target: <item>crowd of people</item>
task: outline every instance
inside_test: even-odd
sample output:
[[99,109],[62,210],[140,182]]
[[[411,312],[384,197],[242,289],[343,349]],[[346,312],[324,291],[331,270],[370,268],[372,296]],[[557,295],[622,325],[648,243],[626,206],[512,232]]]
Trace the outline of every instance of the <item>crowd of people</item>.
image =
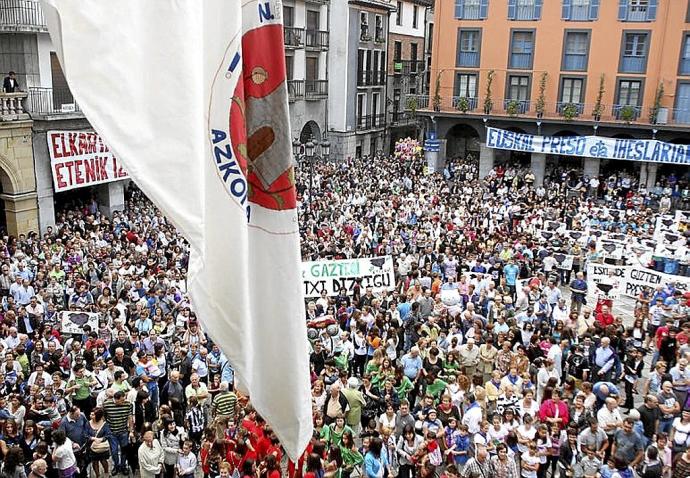
[[[560,235],[547,242],[537,234],[547,220],[563,221],[569,230],[587,230],[595,219],[599,228],[640,236],[652,233],[660,204],[624,180],[603,181],[596,189],[572,187],[555,172],[537,189],[529,170],[499,166],[479,181],[475,161],[458,162],[441,174],[425,175],[422,165],[381,157],[313,164],[311,197],[307,170],[298,170],[303,261],[393,256],[397,284],[386,291],[359,286],[305,302],[305,320],[328,318],[338,326],[325,328],[310,342],[314,436],[300,461],[288,461],[273,430],[233,386],[233,369],[219,347],[206,335],[186,292],[187,245],[168,221],[134,186],[128,190],[125,210],[106,218],[94,201],[65,208],[46,233],[4,238],[0,243],[0,460],[0,474],[9,478],[105,478],[109,476],[263,478],[433,477],[462,478],[631,477],[633,472],[644,478],[690,476],[689,322],[687,296],[671,282],[641,295],[633,318],[615,314],[617,304],[587,295],[586,263],[602,261],[595,248],[573,244]],[[553,254],[561,250],[574,255],[573,266],[565,272],[554,266]],[[622,212],[614,217],[595,217],[589,211],[602,205]]]

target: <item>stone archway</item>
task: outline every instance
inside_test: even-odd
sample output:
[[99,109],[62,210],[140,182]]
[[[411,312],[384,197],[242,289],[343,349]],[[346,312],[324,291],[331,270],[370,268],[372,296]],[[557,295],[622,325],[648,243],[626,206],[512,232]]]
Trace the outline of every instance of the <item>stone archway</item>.
[[318,124],[314,121],[310,119],[303,127],[301,131],[299,140],[302,144],[306,144],[308,141],[313,140],[319,142],[321,141],[321,130]]
[[456,124],[447,131],[446,136],[447,143],[446,148],[446,157],[450,159],[457,158],[466,159],[471,153],[475,158],[479,158],[480,146],[480,136],[478,131],[473,127],[467,124]]
[[38,232],[38,214],[36,184],[36,180],[33,157],[31,121],[14,121],[0,124],[0,184],[2,188],[0,198],[3,202],[6,229],[9,234],[15,236],[33,231]]

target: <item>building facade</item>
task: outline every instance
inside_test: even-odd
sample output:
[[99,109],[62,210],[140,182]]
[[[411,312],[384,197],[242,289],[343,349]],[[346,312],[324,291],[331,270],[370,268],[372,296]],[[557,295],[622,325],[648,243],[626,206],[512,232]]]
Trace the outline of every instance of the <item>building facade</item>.
[[404,0],[395,2],[396,10],[391,16],[388,45],[388,79],[387,90],[388,120],[391,148],[397,139],[407,137],[416,137],[417,131],[417,119],[413,112],[414,104],[407,104],[407,98],[416,98],[416,94],[424,94],[426,89],[427,67],[426,41],[428,12],[433,4],[430,0]]
[[324,141],[328,122],[328,66],[330,38],[329,29],[329,0],[284,0],[283,5],[283,12],[285,53],[292,135],[304,143],[312,139],[316,141]]
[[329,138],[331,145],[331,157],[342,158],[372,155],[384,150],[386,139],[386,97],[388,54],[388,32],[391,15],[396,9],[394,2],[385,0],[343,0],[330,3],[331,16],[330,29],[331,45],[329,59]]
[[651,139],[678,144],[690,144],[690,5],[688,0],[437,0],[435,7],[430,95],[417,95],[419,113],[428,118],[427,127],[445,140],[449,158],[475,154],[480,157],[480,172],[485,175],[496,162],[510,160],[531,164],[539,183],[547,166],[561,164],[582,168],[590,176],[614,170],[625,170],[640,175],[642,185],[654,186],[658,172],[679,166],[645,162],[499,150],[486,147],[486,126],[541,136],[600,136],[616,138]]

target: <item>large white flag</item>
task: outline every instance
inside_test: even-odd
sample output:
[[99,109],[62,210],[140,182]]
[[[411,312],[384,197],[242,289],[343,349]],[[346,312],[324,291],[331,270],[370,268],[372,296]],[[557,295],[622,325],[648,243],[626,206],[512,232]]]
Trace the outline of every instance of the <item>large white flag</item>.
[[300,271],[299,239],[289,126],[281,0],[44,0],[45,14],[51,36],[73,95],[95,129],[102,135],[138,185],[183,233],[193,247],[188,279],[191,296],[203,325],[229,358],[241,386],[247,390],[254,406],[273,428],[289,455],[295,459],[304,449],[312,433],[309,373]]

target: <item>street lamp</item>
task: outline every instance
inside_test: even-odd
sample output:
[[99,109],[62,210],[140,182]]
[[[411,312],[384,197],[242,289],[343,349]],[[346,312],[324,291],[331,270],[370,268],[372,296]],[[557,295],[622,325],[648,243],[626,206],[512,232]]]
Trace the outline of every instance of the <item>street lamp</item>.
[[304,160],[309,163],[309,206],[307,212],[307,217],[309,217],[311,212],[311,206],[313,194],[313,177],[314,163],[315,161],[328,160],[330,153],[330,143],[326,140],[320,143],[312,138],[303,145],[296,137],[292,144],[293,154],[298,163]]

